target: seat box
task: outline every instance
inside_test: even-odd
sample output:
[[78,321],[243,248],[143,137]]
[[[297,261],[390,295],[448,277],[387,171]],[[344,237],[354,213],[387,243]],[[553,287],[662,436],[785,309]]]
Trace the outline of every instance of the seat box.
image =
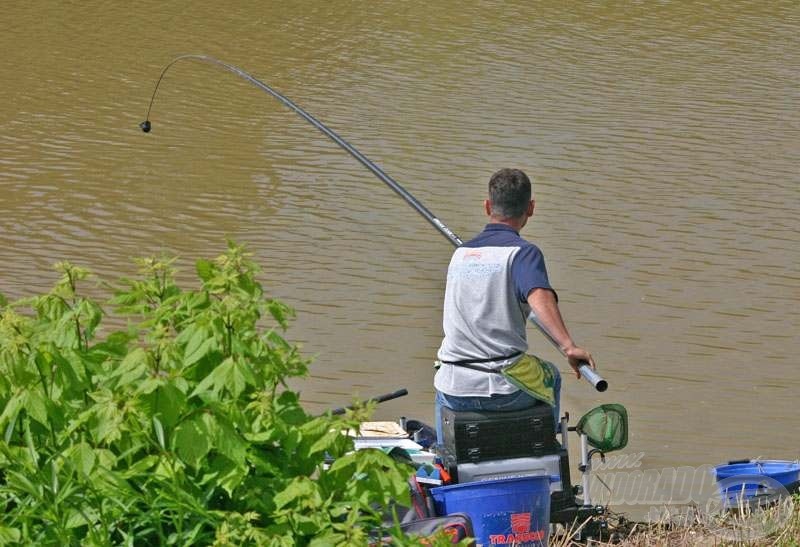
[[550,491],[554,492],[562,490],[561,473],[561,454],[552,454],[538,457],[528,457],[486,461],[478,463],[463,463],[457,465],[457,475],[459,483],[543,475],[558,478],[558,481],[550,481]]
[[554,418],[551,407],[543,404],[525,410],[509,412],[465,411],[454,411],[446,407],[442,408],[443,442],[445,450],[454,456],[457,463],[476,463],[486,461],[535,456],[543,456],[557,453],[560,446],[556,439]]

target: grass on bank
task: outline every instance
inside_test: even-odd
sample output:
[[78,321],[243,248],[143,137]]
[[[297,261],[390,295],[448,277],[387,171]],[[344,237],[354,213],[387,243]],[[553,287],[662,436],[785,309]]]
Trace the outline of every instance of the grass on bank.
[[[725,547],[742,546],[765,547],[800,547],[800,493],[767,508],[753,510],[733,511],[720,514],[705,514],[699,511],[679,511],[674,517],[667,514],[659,522],[630,522],[623,515],[611,514],[609,518],[609,537],[601,541],[590,541],[589,545],[600,547],[610,546],[623,547],[701,546]],[[550,547],[575,547],[586,544],[571,540],[570,534],[561,534],[551,538]],[[570,533],[574,534],[578,529],[576,525]]]

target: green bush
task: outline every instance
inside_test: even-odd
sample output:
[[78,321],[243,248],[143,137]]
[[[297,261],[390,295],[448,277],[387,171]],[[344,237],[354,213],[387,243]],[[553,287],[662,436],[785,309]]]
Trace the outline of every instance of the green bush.
[[[227,252],[213,261],[197,261],[200,289],[183,291],[174,280],[173,260],[141,259],[140,278],[122,281],[111,302],[118,315],[111,323],[125,326],[105,335],[100,325],[105,313],[99,304],[78,291],[90,272],[65,262],[55,266],[62,276],[49,293],[9,304],[0,296],[0,503],[0,543],[76,545],[362,545],[368,543],[368,532],[381,529],[382,516],[393,501],[407,505],[407,469],[377,450],[353,451],[352,440],[342,433],[368,417],[370,408],[358,408],[343,417],[311,416],[300,406],[297,394],[286,387],[285,379],[306,375],[308,362],[282,335],[293,312],[284,304],[266,296],[256,277],[256,267],[242,247],[229,243]],[[381,532],[397,544],[406,542],[395,527]],[[323,464],[326,454],[335,460],[328,468]]]

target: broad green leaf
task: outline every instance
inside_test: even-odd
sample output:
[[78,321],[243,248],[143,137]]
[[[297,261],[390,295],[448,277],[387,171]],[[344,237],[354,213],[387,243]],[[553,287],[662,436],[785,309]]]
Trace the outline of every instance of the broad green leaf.
[[309,455],[313,455],[327,450],[337,442],[342,435],[340,432],[333,430],[326,433],[320,438],[312,444],[309,450]]
[[42,501],[44,488],[41,484],[36,484],[24,474],[9,469],[5,470],[7,487],[19,494],[25,494],[30,496],[37,501]]
[[0,526],[0,544],[5,545],[15,544],[19,544],[21,540],[21,533],[19,529],[4,526]]
[[179,457],[193,468],[197,469],[202,461],[211,449],[211,442],[210,435],[205,423],[201,417],[197,417],[191,420],[183,422],[176,427],[173,439],[174,448]]
[[[171,383],[165,383],[170,380],[159,378],[158,387],[144,397],[145,407],[150,415],[158,417],[164,427],[168,429],[174,426],[182,415],[188,410],[186,406],[186,395]],[[151,379],[143,381],[143,385],[151,381]]]
[[165,438],[163,426],[161,422],[157,416],[153,416],[152,420],[154,429],[158,443],[162,450],[166,450]]
[[147,363],[147,354],[143,348],[136,348],[125,357],[111,377],[117,379],[116,384],[117,387],[125,386],[141,378],[146,373],[148,368]]
[[[73,529],[88,525],[98,520],[98,516],[97,512],[87,507],[83,507],[81,511],[79,511],[72,509],[68,510],[68,516],[65,525],[67,529]],[[91,515],[88,520],[86,516]]]
[[[47,353],[53,372],[53,376],[51,389],[53,393],[52,398],[58,399],[55,392],[65,393],[69,396],[82,396],[87,386],[84,380],[85,376],[85,367],[81,358],[86,355],[82,352],[79,354],[73,351],[66,352],[68,355],[64,355],[56,348],[50,347]],[[69,358],[69,354],[73,354],[78,362],[78,367],[76,368],[75,363]]]
[[204,392],[210,392],[216,394],[224,387],[226,378],[233,366],[233,362],[232,359],[228,358],[212,370],[195,388],[189,397],[193,397]]
[[207,431],[211,439],[213,444],[217,444],[220,433],[220,427],[214,414],[210,412],[203,412],[201,415],[201,419],[203,422],[205,431]]
[[345,534],[340,532],[336,532],[332,530],[327,530],[323,534],[313,537],[308,545],[310,547],[326,547],[343,545],[347,545],[348,536]]
[[26,396],[26,392],[22,391],[14,395],[6,404],[2,414],[0,417],[0,424],[10,423],[16,420],[18,414],[25,404]]
[[279,510],[290,504],[296,505],[299,508],[308,509],[320,507],[323,503],[323,499],[319,491],[318,485],[313,481],[306,477],[297,477],[290,482],[286,488],[274,495],[274,503]]
[[198,276],[203,282],[207,282],[213,277],[215,268],[213,263],[207,260],[201,259],[196,262],[196,271]]
[[16,413],[9,422],[4,433],[4,441],[7,445],[10,443],[14,432],[17,420],[18,415]]
[[8,305],[8,301],[6,297],[1,293],[0,294],[0,307],[4,307]]
[[234,497],[234,492],[239,486],[245,478],[247,474],[247,469],[240,466],[224,458],[215,458],[212,468],[216,473],[216,484],[223,489],[230,497]]
[[248,364],[240,360],[234,360],[233,374],[226,386],[230,391],[234,398],[238,398],[241,393],[246,389],[247,385],[255,385],[255,380],[253,373]]
[[154,467],[159,463],[159,456],[149,455],[142,459],[137,461],[128,467],[121,471],[122,475],[126,478],[135,478],[141,475],[149,474]]
[[46,407],[45,397],[41,390],[36,386],[24,392],[24,407],[29,416],[43,426],[48,427],[48,415]]
[[185,378],[181,376],[173,378],[173,385],[180,393],[184,395],[184,401],[186,393],[190,390],[190,385],[189,381]]
[[297,447],[304,439],[303,433],[297,428],[289,426],[285,429],[280,437],[280,444],[287,452],[294,452]]
[[186,300],[186,305],[189,310],[192,310],[193,313],[198,313],[200,309],[208,308],[209,302],[209,296],[207,292],[203,291],[201,292],[197,292],[189,295]]
[[142,381],[137,384],[136,393],[143,395],[150,395],[164,385],[167,380],[165,377],[160,375],[156,376],[148,375]]
[[246,463],[248,444],[236,430],[228,421],[221,418],[215,418],[208,414],[203,416],[208,430],[213,432],[214,446],[218,452],[226,457],[239,466],[245,467]]
[[115,467],[117,462],[117,458],[114,452],[108,449],[102,448],[96,448],[94,449],[98,464],[98,465],[106,468],[111,469]]
[[260,296],[261,292],[261,288],[260,284],[255,281],[251,276],[241,276],[238,281],[238,287],[243,291],[250,297],[256,297]]
[[99,305],[93,301],[89,300],[83,300],[79,306],[79,312],[82,318],[81,323],[88,339],[93,338],[94,332],[101,321],[103,316],[103,312]]
[[249,441],[255,443],[263,443],[273,438],[273,432],[270,430],[254,433],[245,433],[244,438]]
[[[297,534],[306,537],[319,535],[320,530],[330,527],[331,523],[326,511],[320,510],[316,510],[313,507],[306,511],[301,511],[295,510],[291,517]],[[350,545],[362,544],[364,543],[350,543]]]
[[116,331],[107,336],[105,340],[91,347],[88,353],[94,353],[101,354],[104,358],[109,356],[122,357],[126,355],[128,351],[128,345],[131,341],[136,339],[135,333],[123,331]]
[[268,310],[277,323],[284,329],[286,329],[288,325],[288,319],[292,317],[294,313],[289,307],[276,300],[271,300],[268,305]]
[[19,386],[23,386],[33,382],[40,381],[40,378],[37,370],[35,366],[35,360],[20,356],[20,358],[13,359],[9,366],[11,378],[15,385]]
[[329,420],[325,417],[318,417],[307,422],[300,427],[301,431],[306,438],[315,437],[320,437],[330,430],[331,424]]
[[109,443],[119,439],[122,435],[122,426],[124,418],[124,412],[113,398],[108,397],[94,404],[90,411],[90,430],[97,443]]
[[173,457],[160,457],[152,472],[154,476],[171,481],[174,481],[176,478],[181,477],[185,469],[185,465],[180,459]]
[[85,476],[89,476],[94,468],[97,458],[95,451],[87,442],[80,442],[72,447],[70,451],[69,456],[74,467],[80,471]]
[[227,358],[219,365],[205,378],[200,382],[191,395],[194,396],[205,392],[210,392],[217,396],[224,389],[228,391],[234,398],[238,398],[248,384],[254,384],[254,378],[252,372],[246,364],[237,361],[232,358]]
[[205,357],[215,345],[215,341],[213,337],[202,329],[198,329],[189,341],[185,349],[184,354],[183,366],[188,367]]

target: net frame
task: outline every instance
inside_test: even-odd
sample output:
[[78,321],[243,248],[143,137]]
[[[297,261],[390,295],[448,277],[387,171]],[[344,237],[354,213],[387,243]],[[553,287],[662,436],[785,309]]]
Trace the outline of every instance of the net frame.
[[600,450],[604,453],[622,449],[628,444],[628,413],[623,405],[615,403],[601,405],[590,410],[580,419],[575,430],[580,434],[586,434],[588,442],[591,446]]

